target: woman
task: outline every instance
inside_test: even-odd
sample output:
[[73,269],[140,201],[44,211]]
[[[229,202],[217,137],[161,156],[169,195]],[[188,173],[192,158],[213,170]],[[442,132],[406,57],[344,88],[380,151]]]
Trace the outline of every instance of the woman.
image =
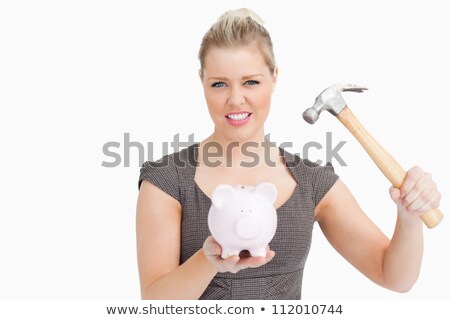
[[[206,139],[179,152],[164,157],[161,162],[146,162],[141,169],[139,184],[140,189],[137,206],[137,242],[141,292],[142,299],[300,299],[303,270],[310,246],[313,223],[317,221],[328,240],[339,253],[372,281],[384,287],[400,292],[408,291],[419,276],[423,247],[422,223],[418,216],[439,205],[440,195],[429,174],[416,167],[408,171],[406,179],[401,189],[390,188],[390,194],[398,209],[395,232],[390,240],[379,230],[363,212],[349,190],[329,166],[322,167],[301,159],[264,140],[264,124],[269,112],[272,93],[276,85],[278,70],[275,64],[271,39],[260,19],[249,9],[225,12],[204,36],[199,53],[201,68],[199,72],[209,112],[215,126],[214,132]],[[254,186],[262,182],[271,182],[278,188],[278,197],[275,203],[278,219],[277,232],[267,248],[267,257],[253,257],[243,254],[222,259],[220,246],[209,233],[207,218],[212,190],[219,184],[244,185]]]

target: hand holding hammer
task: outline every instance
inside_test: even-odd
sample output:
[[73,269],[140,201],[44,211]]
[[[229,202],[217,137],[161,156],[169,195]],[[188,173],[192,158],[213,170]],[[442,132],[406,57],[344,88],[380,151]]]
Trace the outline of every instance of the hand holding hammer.
[[[338,118],[347,128],[360,143],[375,163],[392,184],[396,188],[400,188],[405,180],[406,173],[403,169],[391,155],[375,140],[357,119],[348,107],[341,94],[344,91],[362,92],[368,88],[352,85],[346,85],[336,84],[324,90],[316,99],[314,106],[305,110],[303,117],[308,123],[312,124],[316,122],[322,110],[326,110]],[[439,224],[443,217],[443,215],[439,209],[434,209],[419,216],[428,228],[432,228]]]

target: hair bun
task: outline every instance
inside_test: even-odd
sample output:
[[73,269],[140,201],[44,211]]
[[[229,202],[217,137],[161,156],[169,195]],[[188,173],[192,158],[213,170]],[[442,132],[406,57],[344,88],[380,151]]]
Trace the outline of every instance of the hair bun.
[[250,9],[246,8],[239,8],[241,9],[232,10],[225,12],[221,18],[222,19],[228,17],[238,17],[245,18],[249,17],[260,25],[264,27],[264,21],[254,12]]

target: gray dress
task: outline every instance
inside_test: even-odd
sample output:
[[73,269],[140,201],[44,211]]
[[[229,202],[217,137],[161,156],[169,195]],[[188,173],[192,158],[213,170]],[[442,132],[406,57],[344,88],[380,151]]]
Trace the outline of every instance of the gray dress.
[[[286,165],[297,183],[296,189],[292,195],[281,207],[277,209],[278,219],[277,231],[269,246],[276,254],[272,261],[261,267],[241,270],[235,274],[229,273],[218,273],[212,280],[202,295],[199,299],[268,299],[272,300],[283,299],[301,299],[301,292],[303,271],[310,247],[314,220],[314,210],[316,206],[338,178],[330,163],[325,166],[320,166],[290,153],[280,148],[280,154],[284,157]],[[207,195],[199,188],[194,179],[197,163],[198,143],[180,151],[166,156],[155,162],[145,162],[140,171],[139,188],[143,179],[147,180],[180,202],[182,209],[181,246],[180,265],[187,260],[202,247],[204,241],[210,234],[207,224],[207,217],[211,202]]]

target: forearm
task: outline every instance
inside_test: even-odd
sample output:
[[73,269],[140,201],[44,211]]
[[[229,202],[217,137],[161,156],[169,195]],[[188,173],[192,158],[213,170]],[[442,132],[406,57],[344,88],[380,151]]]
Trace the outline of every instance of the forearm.
[[187,299],[191,300],[198,299],[205,290],[210,282],[217,272],[215,268],[209,263],[204,254],[202,248],[184,263],[164,276],[155,281],[149,286],[143,289],[141,295],[143,299],[155,299],[168,300]]
[[413,286],[419,276],[423,252],[423,225],[419,217],[403,212],[398,211],[396,227],[390,243],[385,252],[383,262],[383,271],[385,286],[392,290],[400,292],[406,292]]

